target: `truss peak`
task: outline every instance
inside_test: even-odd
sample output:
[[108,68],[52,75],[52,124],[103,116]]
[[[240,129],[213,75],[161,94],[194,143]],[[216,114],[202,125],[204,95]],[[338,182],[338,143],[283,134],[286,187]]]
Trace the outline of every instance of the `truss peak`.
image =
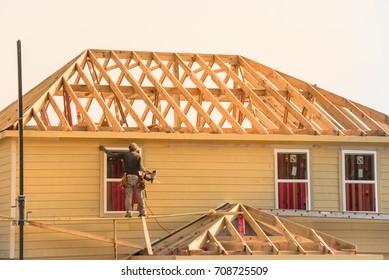
[[[387,136],[389,132],[389,116],[376,111],[254,61],[238,55],[171,53],[109,50],[87,50],[68,63],[44,81],[23,96],[24,112],[23,126],[26,130],[92,131],[186,133],[196,134],[200,133],[221,134],[225,133],[242,134],[289,134],[379,136]],[[0,131],[17,129],[18,120],[17,101],[0,112]]]

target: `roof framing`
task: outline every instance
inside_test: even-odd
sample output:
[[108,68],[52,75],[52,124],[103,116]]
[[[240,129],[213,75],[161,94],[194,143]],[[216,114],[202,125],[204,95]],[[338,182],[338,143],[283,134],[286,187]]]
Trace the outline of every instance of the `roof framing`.
[[[147,52],[108,50],[86,50],[23,96],[23,126],[28,130],[94,131],[135,132],[199,133],[270,134],[348,135],[365,136],[370,135],[389,136],[389,116],[327,91],[318,87],[241,56],[230,55]],[[0,131],[17,129],[18,123],[17,100],[0,113]]]
[[[164,256],[169,255],[354,255],[358,253],[356,245],[321,232],[293,222],[289,220],[243,204],[226,204],[159,240],[151,244],[154,255]],[[135,253],[134,255],[148,254],[145,249]]]

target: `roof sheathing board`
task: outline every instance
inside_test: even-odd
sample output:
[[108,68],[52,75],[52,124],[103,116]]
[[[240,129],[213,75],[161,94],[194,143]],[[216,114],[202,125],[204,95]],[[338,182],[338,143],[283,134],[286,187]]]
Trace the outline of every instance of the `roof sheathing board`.
[[[288,134],[378,136],[388,136],[389,116],[346,99],[244,57],[236,55],[173,53],[97,50],[88,50],[77,57],[36,87],[24,95],[24,129],[30,130],[95,131],[136,132],[236,134]],[[17,101],[0,112],[0,131],[17,129]]]

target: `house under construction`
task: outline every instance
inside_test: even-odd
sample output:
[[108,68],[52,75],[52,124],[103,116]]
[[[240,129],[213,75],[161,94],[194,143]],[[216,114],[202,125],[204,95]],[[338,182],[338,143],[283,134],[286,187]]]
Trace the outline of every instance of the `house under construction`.
[[[25,257],[29,259],[70,259],[155,258],[227,257],[286,258],[389,258],[389,214],[389,119],[387,115],[239,55],[172,53],[105,50],[86,50],[23,96],[24,172],[26,202]],[[18,192],[19,166],[18,132],[19,126],[18,105],[16,101],[0,112],[0,258],[16,258],[18,254],[17,210],[14,206]],[[100,144],[113,151],[126,151],[130,142],[135,142],[141,147],[145,165],[150,169],[158,169],[158,181],[147,187],[148,218],[124,219],[124,191],[118,186],[123,172],[121,162],[109,157],[98,149]]]

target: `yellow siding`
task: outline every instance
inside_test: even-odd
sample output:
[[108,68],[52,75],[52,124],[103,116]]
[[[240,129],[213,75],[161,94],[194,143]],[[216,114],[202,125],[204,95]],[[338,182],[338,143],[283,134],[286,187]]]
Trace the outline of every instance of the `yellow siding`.
[[99,193],[100,167],[98,150],[96,146],[84,141],[63,141],[25,141],[25,152],[25,191],[27,199],[27,209],[32,211],[31,217],[49,216],[98,216],[99,212]]
[[[247,147],[241,148],[233,146],[213,145],[202,143],[187,146],[166,142],[149,142],[145,143],[138,142],[143,149],[145,162],[148,169],[158,169],[158,180],[163,183],[148,186],[148,212],[156,215],[199,212],[206,212],[225,202],[233,203],[238,202],[249,204],[255,207],[274,208],[274,175],[273,164],[274,158],[273,149],[269,148]],[[27,210],[33,212],[28,215],[30,219],[41,217],[99,217],[101,212],[102,170],[101,153],[98,149],[99,144],[127,147],[128,141],[112,141],[108,143],[100,143],[96,140],[88,141],[74,141],[70,139],[64,139],[60,141],[25,141],[25,191],[27,199]],[[26,226],[25,256],[32,258],[49,258],[57,256],[72,258],[86,258],[98,255],[112,257],[112,245],[77,237],[69,237],[62,234]],[[152,220],[147,221],[152,241],[159,238],[196,218],[192,215],[160,220],[159,224]],[[112,236],[112,224],[103,227],[95,221],[87,223],[65,223],[69,228],[103,236]],[[118,238],[144,244],[141,225],[118,228]],[[129,248],[120,248],[121,251],[128,252]],[[62,240],[61,244],[56,244],[55,240]],[[135,219],[130,223],[140,223]],[[118,214],[119,218],[124,214]]]
[[189,211],[199,211],[211,209],[224,202],[235,203],[239,202],[248,204],[255,207],[274,208],[274,177],[273,164],[274,158],[273,149],[266,148],[250,147],[241,148],[232,146],[199,144],[186,146],[180,145],[155,145],[144,148],[145,161],[148,169],[158,169],[158,178],[163,184],[153,184],[149,189],[149,206],[157,213],[176,213],[178,208],[183,208],[187,207]]
[[[11,193],[12,189],[12,181],[11,177],[13,165],[12,156],[12,140],[7,141],[0,141],[0,215],[8,217],[12,216],[14,211],[11,208],[11,201],[13,197]],[[0,258],[13,258],[13,249],[12,251],[14,235],[12,224],[8,221],[0,221],[0,233],[2,233],[0,236]]]
[[385,149],[386,150],[380,150],[378,156],[378,171],[379,175],[378,179],[379,185],[379,192],[380,202],[379,200],[380,206],[380,211],[384,213],[389,213],[389,150]]
[[[142,147],[146,168],[158,170],[158,179],[162,184],[155,183],[147,186],[148,198],[148,214],[152,215],[179,214],[197,212],[206,212],[225,202],[246,204],[259,208],[274,208],[275,203],[274,178],[274,148],[270,145],[239,145],[231,143],[217,144],[199,141],[193,142],[147,139],[149,140],[134,140]],[[83,139],[59,138],[55,140],[49,139],[30,139],[25,142],[25,191],[27,199],[27,210],[33,212],[28,216],[32,220],[39,217],[84,217],[97,218],[102,216],[103,166],[103,153],[97,149],[100,144],[113,147],[126,147],[134,139]],[[86,259],[113,258],[113,245],[79,237],[26,226],[25,258],[53,258]],[[312,209],[319,210],[340,211],[340,150],[338,146],[323,148],[310,148],[311,166],[311,193]],[[197,218],[199,214],[165,218],[147,219],[148,227],[152,241],[162,237]],[[64,222],[46,222],[48,223],[105,237],[113,238],[113,226],[111,221]],[[118,239],[145,245],[140,219],[134,218],[129,220],[120,221],[117,227]],[[348,228],[338,232],[339,220],[320,223],[315,221],[314,225],[319,229],[352,242],[352,236],[347,236]],[[380,180],[381,205],[383,210],[389,210],[389,176],[381,173]],[[381,172],[389,173],[389,151],[378,151]],[[374,242],[370,242],[366,232],[366,238],[358,239],[365,253],[374,248]],[[119,246],[119,253],[123,258],[135,249]],[[123,217],[122,212],[115,217]],[[389,251],[384,245],[382,250]]]
[[311,151],[311,189],[312,193],[311,198],[313,211],[314,210],[340,211],[339,193],[340,187],[339,188],[340,181],[339,177],[341,171],[339,155],[339,149],[335,148],[326,148],[322,149],[314,148]]

